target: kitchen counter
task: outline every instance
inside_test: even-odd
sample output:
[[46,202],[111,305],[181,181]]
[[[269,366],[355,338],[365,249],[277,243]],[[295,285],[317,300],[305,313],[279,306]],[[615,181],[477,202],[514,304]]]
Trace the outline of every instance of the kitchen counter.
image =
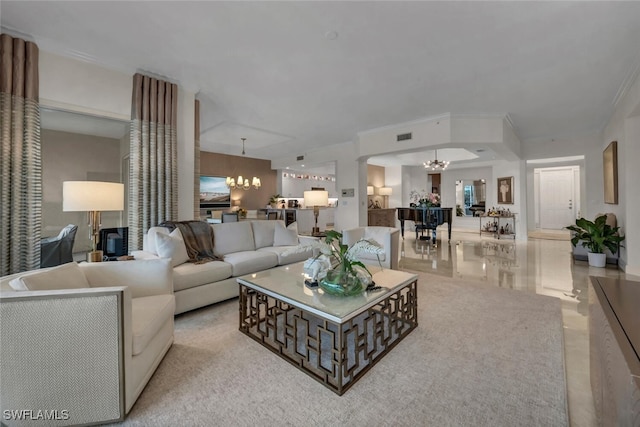
[[[298,224],[298,233],[311,233],[315,223],[314,209],[312,208],[266,208],[267,212],[274,211],[278,212],[278,219],[282,219],[286,218],[287,212],[295,212],[296,220]],[[334,207],[319,207],[318,226],[320,230],[333,229],[335,209]]]

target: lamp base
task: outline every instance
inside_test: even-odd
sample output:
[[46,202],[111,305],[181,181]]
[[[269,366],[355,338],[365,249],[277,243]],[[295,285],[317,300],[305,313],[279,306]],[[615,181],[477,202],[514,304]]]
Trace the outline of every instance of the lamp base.
[[95,251],[92,251],[87,253],[87,259],[86,257],[87,262],[102,262],[103,260],[103,251],[99,250]]
[[320,231],[319,227],[313,227],[312,230],[312,235],[315,235],[320,233]]

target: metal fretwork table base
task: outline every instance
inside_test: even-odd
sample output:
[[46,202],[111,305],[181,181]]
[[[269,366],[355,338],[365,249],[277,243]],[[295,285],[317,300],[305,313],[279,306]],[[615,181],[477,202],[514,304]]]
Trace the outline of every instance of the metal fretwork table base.
[[418,325],[417,312],[417,281],[413,281],[368,309],[343,323],[339,323],[324,319],[314,314],[240,284],[240,317],[239,330],[289,362],[339,395],[343,394],[375,364]]

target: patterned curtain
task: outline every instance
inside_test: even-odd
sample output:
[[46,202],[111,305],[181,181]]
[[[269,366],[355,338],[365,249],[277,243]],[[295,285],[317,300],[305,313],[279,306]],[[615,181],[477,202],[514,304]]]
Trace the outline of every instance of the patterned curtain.
[[200,199],[199,195],[200,191],[200,104],[199,100],[195,100],[195,111],[194,118],[195,116],[194,133],[194,219],[200,219]]
[[133,83],[132,112],[130,147],[129,235],[129,250],[142,249],[143,236],[149,228],[165,221],[177,221],[177,85],[139,74],[134,74]]
[[2,151],[0,157],[0,276],[39,268],[42,212],[42,185],[38,59],[38,48],[35,44],[1,33],[0,38],[0,127],[2,143]]

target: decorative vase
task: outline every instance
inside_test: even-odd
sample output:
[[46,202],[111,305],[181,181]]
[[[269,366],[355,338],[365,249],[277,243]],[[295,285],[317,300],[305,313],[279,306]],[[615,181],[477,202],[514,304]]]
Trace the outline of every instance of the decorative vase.
[[595,267],[605,267],[606,263],[606,254],[602,253],[596,253],[588,252],[588,262],[590,266]]
[[340,265],[335,268],[328,271],[326,277],[319,282],[319,286],[326,294],[341,296],[351,296],[361,294],[364,289],[363,283],[361,281],[355,274],[346,269],[343,265]]

